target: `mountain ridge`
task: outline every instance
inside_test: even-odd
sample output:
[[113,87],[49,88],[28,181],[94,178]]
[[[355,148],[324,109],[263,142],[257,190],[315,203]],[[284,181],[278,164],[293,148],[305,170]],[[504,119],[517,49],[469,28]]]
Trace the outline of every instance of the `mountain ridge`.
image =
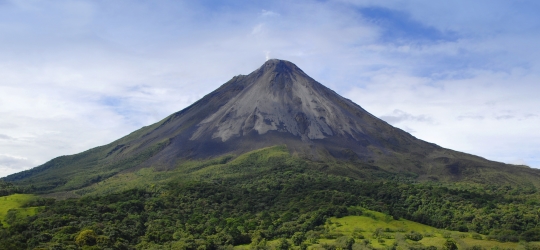
[[[207,159],[229,154],[240,155],[257,149],[284,144],[292,154],[309,160],[323,162],[330,159],[355,162],[358,166],[371,166],[390,172],[416,175],[420,180],[457,181],[472,178],[485,179],[486,172],[501,171],[512,175],[527,176],[524,180],[540,185],[536,178],[540,177],[538,171],[528,170],[443,148],[435,144],[423,141],[400,129],[394,127],[369,113],[356,103],[339,95],[310,77],[293,63],[273,58],[248,75],[237,75],[210,93],[186,108],[169,116],[154,124],[144,127],[106,145],[94,148],[75,155],[58,157],[36,168],[4,177],[5,181],[13,181],[25,185],[33,185],[43,192],[78,189],[106,179],[122,172],[151,167],[158,170],[172,170],[183,161],[193,159]],[[505,176],[503,182],[519,182],[519,178]]]

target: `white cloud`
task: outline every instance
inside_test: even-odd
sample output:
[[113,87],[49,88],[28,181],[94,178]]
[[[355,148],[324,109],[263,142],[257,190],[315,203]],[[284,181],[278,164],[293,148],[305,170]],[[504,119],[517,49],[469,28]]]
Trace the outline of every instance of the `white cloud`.
[[[475,71],[470,73],[471,77],[462,79],[429,80],[423,77],[417,78],[406,77],[399,74],[393,75],[385,71],[384,76],[375,75],[365,89],[353,88],[346,96],[356,102],[372,113],[409,132],[421,139],[439,144],[444,147],[475,154],[494,160],[513,163],[516,158],[521,157],[532,166],[538,167],[539,160],[538,155],[540,145],[537,141],[540,135],[535,126],[540,120],[535,114],[539,112],[535,95],[540,89],[535,83],[540,77],[530,74]],[[435,122],[428,122],[403,112],[396,112],[397,109],[431,118]]]
[[378,117],[385,121],[393,125],[397,124],[403,121],[411,121],[422,122],[433,123],[432,118],[426,115],[413,115],[398,109],[396,109],[390,114],[385,115]]
[[261,16],[264,17],[271,17],[280,16],[280,14],[272,11],[266,10],[263,9],[261,12]]
[[24,157],[14,155],[4,154],[0,154],[0,176],[4,176],[14,172],[22,171],[26,168],[32,167],[35,163]]
[[[540,51],[536,49],[540,34],[534,30],[539,23],[537,14],[499,0],[480,11],[473,11],[471,4],[487,6],[488,2],[473,3],[461,1],[451,3],[396,1],[324,1],[291,1],[230,7],[227,2],[207,6],[198,2],[161,1],[157,2],[34,1],[28,2],[14,1],[0,6],[0,69],[0,152],[23,159],[0,164],[3,175],[38,165],[57,156],[75,153],[110,142],[136,129],[154,122],[189,105],[236,75],[249,73],[263,63],[271,50],[271,57],[290,60],[315,79],[356,102],[371,113],[394,121],[396,125],[420,138],[454,149],[508,162],[521,159],[534,167],[540,167],[540,135],[537,129],[540,119],[540,102],[536,96],[540,91]],[[414,37],[395,43],[380,40],[386,30],[378,24],[367,19],[358,8],[375,6],[406,14],[412,24],[428,30],[456,32],[457,39],[427,42],[415,41]],[[521,16],[506,16],[514,11],[523,11]]]
[[256,35],[262,32],[264,27],[264,23],[260,23],[262,24],[257,24],[253,29],[251,33],[251,34]]
[[12,140],[15,139],[9,136],[4,134],[0,134],[0,140]]

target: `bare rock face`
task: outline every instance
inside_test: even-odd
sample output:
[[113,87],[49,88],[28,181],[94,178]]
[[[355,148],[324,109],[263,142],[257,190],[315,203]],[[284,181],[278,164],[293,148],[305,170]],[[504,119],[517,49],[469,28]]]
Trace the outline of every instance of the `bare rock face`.
[[291,152],[313,159],[330,158],[356,158],[366,162],[372,161],[381,154],[387,155],[396,152],[422,152],[426,149],[433,149],[435,145],[421,141],[375,117],[356,104],[322,85],[310,77],[294,64],[285,60],[272,59],[250,74],[236,76],[222,86],[187,108],[170,116],[154,126],[153,130],[137,140],[140,148],[166,140],[171,141],[169,145],[153,158],[148,164],[169,165],[177,158],[206,158],[229,153],[238,154],[269,146],[286,144]]
[[328,97],[332,93],[307,75],[295,65],[287,61],[274,59],[268,61],[260,68],[248,76],[237,79],[245,85],[244,89],[216,111],[198,124],[198,128],[190,139],[195,140],[200,138],[205,134],[211,133],[213,138],[219,138],[223,143],[234,137],[239,137],[255,130],[260,136],[270,131],[289,133],[300,138],[304,141],[324,138],[336,135],[355,137],[358,133],[363,133],[360,122],[339,106]]

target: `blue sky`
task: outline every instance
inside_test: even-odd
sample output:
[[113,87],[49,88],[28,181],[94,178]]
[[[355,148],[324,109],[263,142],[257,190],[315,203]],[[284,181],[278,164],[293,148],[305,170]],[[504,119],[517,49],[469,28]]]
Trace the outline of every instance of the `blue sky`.
[[20,1],[0,0],[0,176],[31,168],[57,156],[77,153],[107,143],[186,107],[236,75],[249,73],[259,67],[268,57],[292,61],[318,81],[357,103],[373,114],[421,139],[452,149],[478,155],[489,159],[540,168],[540,50],[538,44],[540,40],[540,2],[534,1],[324,1],[69,1]]

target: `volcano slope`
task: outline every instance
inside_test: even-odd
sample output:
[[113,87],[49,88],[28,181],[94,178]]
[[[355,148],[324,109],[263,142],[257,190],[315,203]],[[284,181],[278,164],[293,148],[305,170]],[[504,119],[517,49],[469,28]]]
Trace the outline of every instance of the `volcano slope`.
[[356,104],[322,85],[310,77],[294,64],[283,60],[272,59],[250,74],[236,76],[222,86],[185,109],[173,114],[154,124],[140,129],[107,145],[99,147],[74,155],[58,157],[38,167],[8,176],[3,180],[32,188],[33,192],[52,192],[74,190],[99,182],[119,173],[151,167],[157,170],[170,170],[176,168],[183,160],[208,159],[226,155],[238,155],[257,149],[284,144],[292,154],[315,162],[332,162],[339,161],[354,162],[354,167],[331,170],[354,177],[361,177],[362,169],[373,169],[413,177],[417,179],[448,182],[463,181],[484,184],[522,184],[539,186],[539,171],[524,167],[509,165],[446,149],[418,139],[404,131],[394,127],[372,115]]
[[[488,238],[500,241],[540,241],[540,197],[537,189],[540,184],[539,170],[490,161],[479,157],[446,149],[418,139],[407,133],[386,123],[312,79],[291,62],[273,59],[248,75],[239,75],[187,108],[113,142],[75,155],[61,156],[33,169],[5,177],[0,182],[0,194],[22,192],[57,198],[73,197],[55,201],[48,198],[36,199],[24,206],[38,209],[36,215],[28,216],[13,210],[5,220],[8,227],[0,228],[0,246],[10,249],[213,249],[249,244],[254,248],[265,248],[268,241],[280,239],[280,243],[315,248],[323,246],[316,242],[342,237],[324,225],[330,218],[365,214],[367,209],[385,213],[389,221],[404,218],[439,228],[471,233],[467,237]],[[428,245],[396,240],[389,246],[420,249]],[[369,238],[384,242],[384,230],[375,229]],[[350,236],[359,243],[362,239],[362,224]],[[460,238],[451,233],[447,240],[460,243]],[[408,234],[416,237],[418,233],[397,231],[391,235]],[[374,247],[368,242],[362,241],[361,247]]]

